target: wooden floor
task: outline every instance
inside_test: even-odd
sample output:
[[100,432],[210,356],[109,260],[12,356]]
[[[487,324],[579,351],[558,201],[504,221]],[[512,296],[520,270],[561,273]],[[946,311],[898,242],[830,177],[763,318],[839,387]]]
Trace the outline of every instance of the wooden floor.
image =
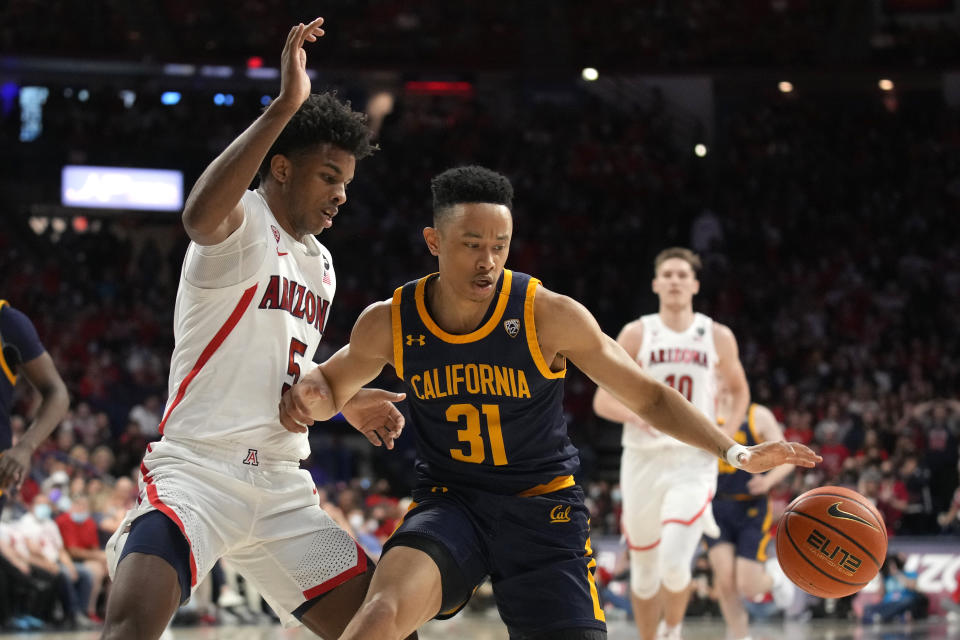
[[[960,622],[931,621],[892,625],[859,625],[849,622],[779,623],[753,627],[753,640],[915,640],[960,638]],[[508,640],[507,631],[498,619],[479,614],[464,613],[449,621],[428,623],[419,633],[422,640]],[[316,637],[303,629],[285,630],[278,626],[222,626],[216,627],[172,628],[172,640],[305,640]],[[689,622],[684,625],[684,640],[724,640],[723,624],[714,622]],[[98,640],[98,632],[50,633],[31,633],[0,634],[0,637],[39,640]],[[633,640],[639,636],[630,622],[619,620],[609,622],[609,640]]]

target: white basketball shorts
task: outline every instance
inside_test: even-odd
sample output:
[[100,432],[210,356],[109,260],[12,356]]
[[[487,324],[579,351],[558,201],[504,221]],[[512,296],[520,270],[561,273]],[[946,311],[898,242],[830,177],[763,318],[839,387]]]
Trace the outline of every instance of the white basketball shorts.
[[620,479],[623,504],[621,523],[630,550],[643,551],[659,546],[663,527],[671,523],[689,528],[694,545],[699,541],[705,523],[708,528],[715,527],[709,507],[716,489],[717,461],[699,450],[676,447],[667,447],[661,450],[640,449],[625,447],[622,455]]
[[189,544],[192,590],[221,556],[229,559],[241,574],[257,588],[287,627],[299,624],[291,612],[304,603],[367,571],[366,557],[352,537],[321,509],[312,477],[293,460],[270,460],[257,450],[226,443],[215,443],[164,439],[149,446],[141,466],[139,505],[128,512],[125,520],[106,546],[110,576],[114,576],[131,521],[152,510],[161,510],[180,528]]

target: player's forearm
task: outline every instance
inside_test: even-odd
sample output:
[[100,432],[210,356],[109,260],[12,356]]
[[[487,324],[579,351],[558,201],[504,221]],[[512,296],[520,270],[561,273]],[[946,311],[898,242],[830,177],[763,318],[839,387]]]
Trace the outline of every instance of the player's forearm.
[[69,407],[69,395],[64,384],[60,381],[52,384],[45,388],[40,390],[42,399],[35,418],[30,427],[26,430],[21,438],[20,442],[34,450],[47,439],[58,425]]
[[636,421],[636,414],[627,407],[621,403],[612,395],[602,388],[598,388],[593,399],[593,411],[600,417],[613,422],[618,422],[622,423]]
[[739,428],[746,418],[750,400],[749,388],[744,384],[737,387],[731,390],[732,399],[730,405],[730,409],[723,426],[724,432],[732,436]]
[[776,467],[764,475],[770,488],[774,487],[793,472],[795,465],[789,464],[786,464]]
[[212,233],[238,204],[255,176],[267,153],[299,106],[276,100],[204,170],[189,194],[183,213],[183,221],[186,228],[203,234]]
[[737,443],[722,431],[708,418],[676,391],[657,382],[657,389],[653,393],[652,400],[644,406],[637,408],[637,414],[651,425],[662,432],[690,445],[695,446],[715,456],[723,458],[730,447]]

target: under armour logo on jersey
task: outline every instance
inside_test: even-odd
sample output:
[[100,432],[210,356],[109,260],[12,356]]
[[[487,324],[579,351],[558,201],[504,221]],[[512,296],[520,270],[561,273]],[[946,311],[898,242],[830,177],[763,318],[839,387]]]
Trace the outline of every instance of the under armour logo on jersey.
[[570,522],[570,516],[571,506],[565,505],[557,505],[550,511],[550,519],[551,523],[557,523]]
[[419,346],[425,346],[425,335],[421,334],[415,338],[411,333],[406,336],[406,345],[411,346],[415,344],[415,343]]
[[517,319],[509,319],[504,322],[504,327],[506,331],[511,338],[514,338],[518,335],[520,327],[519,320]]
[[254,449],[248,449],[248,453],[246,457],[243,461],[243,464],[254,466],[259,466],[258,455],[258,450]]

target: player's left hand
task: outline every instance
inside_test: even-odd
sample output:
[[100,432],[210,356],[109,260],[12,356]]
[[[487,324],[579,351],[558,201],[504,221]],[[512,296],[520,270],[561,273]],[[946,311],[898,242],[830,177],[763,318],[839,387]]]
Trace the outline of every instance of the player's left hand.
[[811,468],[822,461],[822,457],[815,453],[803,444],[792,442],[774,441],[776,442],[764,442],[760,444],[748,447],[741,463],[741,468],[751,473],[761,473],[783,464],[793,464],[804,467]]
[[346,420],[376,446],[384,445],[389,449],[394,448],[394,441],[399,437],[405,423],[404,417],[394,404],[405,399],[405,393],[396,393],[374,388],[362,388],[342,407],[341,412]]
[[18,444],[0,455],[0,490],[6,490],[12,487],[20,488],[27,476],[33,451],[30,447],[22,443]]

